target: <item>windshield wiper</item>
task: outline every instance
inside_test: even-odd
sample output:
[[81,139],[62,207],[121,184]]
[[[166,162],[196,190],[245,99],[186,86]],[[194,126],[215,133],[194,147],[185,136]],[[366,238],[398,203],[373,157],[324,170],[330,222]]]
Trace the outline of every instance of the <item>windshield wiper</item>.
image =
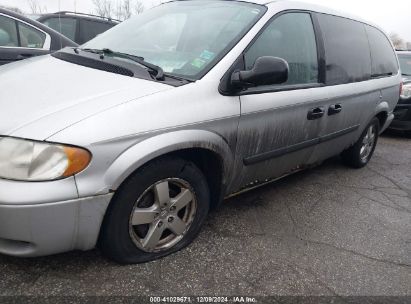
[[170,73],[166,73],[165,71],[164,75],[168,77],[176,80],[190,83],[191,82],[195,82],[195,80],[190,79],[177,75]]
[[132,55],[120,52],[117,52],[107,48],[101,49],[94,49],[87,48],[83,49],[80,49],[83,51],[92,53],[99,54],[101,59],[104,59],[105,55],[111,55],[115,57],[123,58],[137,63],[148,68],[156,73],[156,75],[154,76],[156,80],[164,80],[164,72],[162,68],[158,66],[145,61],[143,57],[139,56]]
[[411,76],[411,74],[406,73],[402,73],[403,76]]

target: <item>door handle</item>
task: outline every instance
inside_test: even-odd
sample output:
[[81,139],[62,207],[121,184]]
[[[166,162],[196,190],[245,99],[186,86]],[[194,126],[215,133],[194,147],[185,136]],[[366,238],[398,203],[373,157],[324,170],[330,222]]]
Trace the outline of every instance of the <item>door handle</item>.
[[340,113],[342,110],[342,105],[340,104],[334,104],[336,105],[331,105],[328,110],[328,115],[330,116]]
[[323,107],[318,107],[310,110],[309,111],[307,115],[307,119],[309,120],[313,120],[318,119],[324,116],[325,110],[325,108]]

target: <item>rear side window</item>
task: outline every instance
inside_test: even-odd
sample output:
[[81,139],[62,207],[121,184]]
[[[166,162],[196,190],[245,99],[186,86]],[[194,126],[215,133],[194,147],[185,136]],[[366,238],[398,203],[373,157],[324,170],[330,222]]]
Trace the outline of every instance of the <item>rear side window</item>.
[[373,27],[366,25],[366,29],[369,41],[371,51],[372,67],[372,77],[380,77],[394,75],[398,74],[398,64],[396,58],[395,53],[391,44],[386,36],[379,30]]
[[75,40],[77,26],[77,22],[75,19],[71,18],[63,17],[65,18],[51,18],[44,21],[43,22],[45,25],[51,28],[65,36],[73,41]]
[[250,48],[246,52],[244,57],[247,70],[251,70],[257,58],[264,56],[270,56],[279,57],[287,61],[290,67],[288,80],[284,85],[289,85],[318,83],[318,62],[316,40],[310,13],[286,13],[276,18],[268,25]]
[[20,43],[22,47],[31,48],[43,48],[46,39],[46,35],[38,30],[32,27],[27,25],[20,22],[18,22],[19,33],[20,37]]
[[332,85],[343,84],[362,81],[370,79],[371,73],[371,63],[370,52],[366,32],[363,24],[349,19],[323,14],[318,14],[319,22],[323,35],[326,54],[326,83]]
[[3,16],[0,15],[0,46],[5,47],[16,47],[18,46],[18,42],[17,27],[16,21],[10,18]]
[[86,42],[94,38],[98,35],[106,31],[115,25],[100,22],[96,21],[84,20],[80,20],[81,41],[80,42],[81,44]]

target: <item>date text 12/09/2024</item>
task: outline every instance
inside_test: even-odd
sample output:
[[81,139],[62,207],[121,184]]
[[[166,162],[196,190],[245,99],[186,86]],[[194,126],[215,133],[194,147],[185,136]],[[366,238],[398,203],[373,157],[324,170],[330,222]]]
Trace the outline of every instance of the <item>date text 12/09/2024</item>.
[[150,297],[150,303],[257,303],[257,299],[254,297],[234,296],[230,297],[204,296],[189,297],[182,296],[180,297]]

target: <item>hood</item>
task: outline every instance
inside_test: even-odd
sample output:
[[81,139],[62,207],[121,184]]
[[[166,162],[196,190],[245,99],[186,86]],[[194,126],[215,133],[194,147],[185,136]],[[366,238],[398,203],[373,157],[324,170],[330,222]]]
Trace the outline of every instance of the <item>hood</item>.
[[98,70],[66,62],[48,55],[0,66],[0,135],[8,135],[39,140],[43,140],[75,123],[115,106],[166,90],[172,89],[172,86],[152,81],[134,78]]

